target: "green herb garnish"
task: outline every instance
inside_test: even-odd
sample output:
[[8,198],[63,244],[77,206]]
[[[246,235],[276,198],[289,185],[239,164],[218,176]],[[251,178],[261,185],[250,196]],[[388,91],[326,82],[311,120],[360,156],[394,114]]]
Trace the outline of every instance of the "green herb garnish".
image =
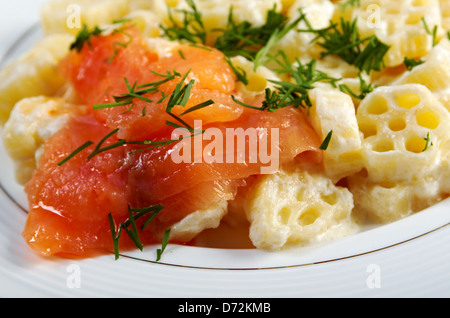
[[61,166],[71,159],[79,153],[93,144],[93,142],[89,141],[88,141],[74,151],[68,156],[60,162],[59,161],[58,166]]
[[87,45],[92,48],[90,42],[91,38],[99,35],[102,34],[102,30],[97,26],[96,26],[91,30],[89,30],[87,26],[83,24],[83,27],[76,37],[75,41],[70,45],[70,50],[76,49],[78,53],[79,51],[80,53],[85,44],[89,44]]
[[428,133],[426,138],[423,139],[427,142],[426,143],[424,149],[421,151],[424,152],[430,147],[433,146],[433,142],[432,142],[430,137],[430,133]]
[[115,59],[115,58],[119,52],[120,48],[125,48],[129,45],[130,45],[133,40],[133,37],[128,33],[123,30],[119,29],[115,29],[112,34],[119,33],[123,34],[128,39],[126,42],[122,42],[116,41],[113,43],[113,50],[114,52],[112,56],[105,61],[109,64]]
[[162,246],[161,249],[157,249],[157,258],[156,260],[157,262],[160,261],[162,255],[168,243],[170,235],[171,229],[167,229],[164,234],[162,242]]
[[436,24],[433,29],[434,30],[430,30],[430,29],[424,17],[423,16],[421,20],[424,26],[426,33],[432,36],[432,46],[434,47],[437,43],[437,35],[438,27]]
[[375,88],[371,83],[367,83],[362,77],[362,73],[358,73],[358,77],[360,81],[360,93],[358,94],[354,93],[346,84],[341,84],[339,85],[339,89],[343,92],[348,94],[357,99],[362,100],[366,97],[366,95],[372,92]]
[[206,45],[206,38],[207,34],[203,22],[201,12],[197,8],[193,0],[186,0],[187,3],[191,10],[176,10],[183,14],[183,21],[181,24],[176,21],[171,10],[169,8],[169,19],[172,25],[173,26],[167,27],[160,25],[160,27],[166,36],[171,40],[184,40],[189,42],[193,44],[201,43]]
[[236,103],[249,108],[272,112],[285,107],[291,106],[295,108],[301,107],[308,108],[312,106],[309,96],[309,90],[315,88],[314,84],[318,82],[327,82],[336,88],[336,83],[339,79],[333,78],[316,68],[317,60],[313,59],[309,63],[303,64],[298,58],[295,66],[290,63],[285,53],[280,51],[278,54],[279,57],[272,57],[281,68],[276,70],[276,72],[289,74],[294,81],[279,81],[269,80],[275,85],[273,90],[266,88],[265,93],[265,98],[261,107],[256,107],[242,102],[233,97],[233,99]]
[[411,59],[407,57],[405,57],[404,60],[404,64],[406,67],[408,71],[410,71],[415,67],[424,63],[425,63],[425,61],[418,59],[420,60],[415,59]]
[[331,55],[338,56],[350,65],[354,65],[361,71],[368,73],[372,70],[379,71],[384,67],[384,57],[390,48],[389,46],[383,43],[374,35],[361,40],[357,27],[357,19],[350,22],[341,18],[339,24],[332,22],[327,28],[319,29],[313,29],[305,15],[302,12],[301,15],[307,27],[308,28],[297,31],[302,32],[312,33],[317,36],[311,41],[316,43],[326,50],[320,54],[322,58]]
[[108,215],[113,242],[114,247],[115,259],[117,260],[119,257],[119,240],[121,235],[121,231],[124,230],[135,245],[142,251],[143,249],[143,245],[139,237],[138,229],[136,225],[136,221],[141,218],[150,214],[146,221],[141,225],[140,230],[144,230],[148,225],[164,208],[161,204],[139,209],[128,207],[128,219],[120,223],[117,230],[111,213]]
[[332,129],[327,135],[323,142],[319,148],[320,149],[325,151],[326,150],[327,150],[333,134],[333,133]]
[[253,60],[261,49],[266,46],[270,39],[274,39],[274,33],[279,32],[285,28],[287,23],[287,18],[281,13],[277,12],[275,7],[267,12],[266,23],[259,27],[254,27],[249,21],[244,21],[238,24],[234,22],[233,13],[233,8],[231,7],[229,12],[227,25],[225,29],[217,29],[213,31],[221,32],[213,46],[220,51],[226,56],[231,57],[240,55],[250,60]]

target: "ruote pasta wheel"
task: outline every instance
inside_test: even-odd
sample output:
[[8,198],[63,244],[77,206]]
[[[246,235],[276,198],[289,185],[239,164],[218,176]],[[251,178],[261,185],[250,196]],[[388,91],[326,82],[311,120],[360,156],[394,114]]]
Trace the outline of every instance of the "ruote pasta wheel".
[[450,128],[450,114],[425,86],[418,84],[408,84],[399,86],[380,87],[366,97],[360,105],[357,111],[357,118],[360,129],[364,136],[363,144],[364,164],[372,181],[381,182],[385,181],[400,182],[418,180],[433,171],[440,162],[440,152],[441,146],[448,138],[448,132]]
[[448,187],[448,132],[450,128],[450,114],[425,86],[418,84],[406,84],[404,85],[378,88],[364,99],[357,111],[357,118],[360,129],[364,135],[363,145],[364,161],[364,168],[362,172],[348,178],[349,187],[354,196],[355,206],[355,214],[364,218],[383,223],[391,222],[428,207],[444,198]]
[[335,15],[335,19],[343,17],[352,21],[356,18],[359,32],[362,39],[363,38],[374,35],[382,42],[391,46],[384,59],[386,67],[394,67],[402,64],[405,57],[412,58],[420,58],[429,52],[433,46],[433,31],[436,26],[436,40],[440,39],[444,33],[441,24],[441,14],[440,5],[438,0],[400,0],[396,1],[382,0],[361,0],[361,6],[347,6]]
[[250,223],[250,239],[257,248],[269,250],[278,250],[293,244],[305,244],[322,240],[339,238],[352,233],[357,228],[351,217],[353,206],[352,194],[345,188],[334,185],[331,180],[319,172],[311,171],[297,167],[297,168],[287,168],[272,175],[261,176],[251,187],[245,200],[244,207]]
[[[387,181],[385,182],[373,182],[362,172],[348,178],[349,188],[353,195],[355,207],[353,214],[360,222],[374,222],[383,224],[393,222],[429,207],[443,199],[444,195],[442,183],[446,179],[439,176],[435,173],[420,180],[412,182],[404,182],[396,183]],[[440,172],[445,172],[445,169],[439,169]],[[448,172],[446,178],[448,179]]]
[[443,39],[421,60],[425,63],[416,66],[411,70],[404,73],[394,84],[398,85],[412,83],[417,83],[426,86],[442,103],[450,112],[450,41],[447,39]]

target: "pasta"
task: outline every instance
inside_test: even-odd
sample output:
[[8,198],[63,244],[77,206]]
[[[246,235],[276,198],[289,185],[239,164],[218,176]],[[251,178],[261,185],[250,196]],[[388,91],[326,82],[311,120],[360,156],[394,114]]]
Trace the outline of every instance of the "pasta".
[[[377,89],[362,102],[357,111],[357,118],[360,128],[364,135],[363,148],[365,160],[364,166],[372,180],[397,182],[418,180],[427,175],[441,163],[440,148],[446,141],[448,137],[448,131],[449,113],[427,88],[419,84],[409,84],[407,85],[383,87]],[[427,145],[427,135],[430,139]]]
[[361,138],[359,129],[355,114],[355,108],[350,96],[342,92],[330,89],[316,88],[310,92],[312,103],[309,114],[311,123],[323,140],[332,131],[332,138],[326,152],[324,154],[323,164],[326,175],[334,182],[338,181],[361,170],[362,166],[362,151]]
[[[433,43],[432,31],[436,26],[436,40],[441,39],[444,33],[442,29],[440,4],[438,0],[426,0],[422,1],[408,0],[395,1],[381,0],[376,1],[368,0],[362,0],[360,6],[351,8],[346,7],[347,12],[337,12],[335,19],[338,19],[342,14],[351,19],[358,18],[358,28],[363,38],[375,34],[382,42],[392,46],[384,59],[387,67],[393,67],[403,64],[404,57],[413,58],[419,58],[425,55],[432,49]],[[429,33],[424,26],[424,21],[428,28]]]
[[68,102],[64,98],[60,97],[49,98],[41,95],[34,97],[24,98],[17,103],[14,108],[7,123],[5,125],[2,134],[4,144],[11,158],[14,159],[16,166],[16,175],[17,181],[21,184],[25,184],[30,178],[37,166],[44,142],[66,123],[68,119],[74,111],[75,105]]
[[250,222],[250,238],[255,246],[262,249],[277,250],[293,244],[305,244],[313,242],[329,240],[345,236],[354,232],[357,227],[352,219],[351,212],[353,208],[353,201],[352,194],[345,188],[335,186],[329,179],[319,172],[302,169],[287,168],[272,175],[262,177],[255,183],[247,194],[246,202],[244,207]]
[[[45,144],[77,114],[87,113],[90,106],[83,103],[72,84],[60,74],[58,67],[85,31],[85,42],[98,35],[89,31],[100,26],[98,33],[130,35],[118,27],[130,23],[145,37],[144,46],[158,58],[173,58],[177,66],[187,68],[180,45],[187,43],[190,47],[215,48],[220,38],[221,48],[238,39],[241,47],[230,49],[221,65],[228,65],[235,78],[234,84],[226,83],[228,99],[223,99],[220,85],[214,86],[212,98],[220,98],[220,115],[232,106],[246,107],[257,101],[261,107],[249,107],[269,114],[279,112],[287,106],[298,110],[322,143],[320,150],[310,157],[299,155],[294,161],[282,164],[276,173],[253,175],[240,183],[233,195],[223,195],[208,207],[197,209],[172,225],[171,238],[178,242],[190,243],[207,229],[219,229],[224,223],[248,226],[249,238],[254,247],[271,251],[341,238],[358,232],[367,224],[383,224],[399,220],[448,198],[450,188],[450,2],[442,0],[361,1],[301,0],[246,1],[240,0],[153,0],[78,0],[74,1],[52,0],[42,7],[41,16],[45,38],[24,55],[0,72],[0,120],[5,147],[16,166],[16,179],[21,184],[27,184],[38,169]],[[216,179],[208,189],[216,194],[228,187]],[[271,33],[263,40],[263,35],[243,32],[248,29],[259,32],[271,27]],[[126,113],[134,111],[135,104],[130,102],[118,121],[126,120]],[[168,79],[177,75],[175,71],[154,72]],[[136,97],[132,80],[123,85]],[[120,42],[111,59],[129,44]],[[229,30],[238,33],[224,39],[219,37]],[[221,79],[208,73],[215,85]],[[141,111],[143,118],[149,109],[144,107]],[[200,103],[194,109],[205,111]],[[179,54],[175,59],[172,53],[177,50]],[[118,100],[128,102],[122,95]],[[241,40],[248,35],[248,43]]]
[[421,84],[427,87],[448,110],[450,108],[449,89],[449,79],[448,77],[450,65],[450,41],[447,39],[443,39],[426,55],[422,58],[423,64],[417,66],[413,69],[402,74],[394,83],[399,85],[403,84],[414,83]]
[[11,111],[15,104],[23,98],[42,95],[50,96],[57,93],[60,88],[64,85],[64,79],[57,71],[57,64],[67,52],[67,48],[73,40],[72,36],[65,34],[57,34],[45,38],[30,51],[3,69],[0,75],[0,93],[2,97],[0,103],[0,121],[3,125],[8,118]]

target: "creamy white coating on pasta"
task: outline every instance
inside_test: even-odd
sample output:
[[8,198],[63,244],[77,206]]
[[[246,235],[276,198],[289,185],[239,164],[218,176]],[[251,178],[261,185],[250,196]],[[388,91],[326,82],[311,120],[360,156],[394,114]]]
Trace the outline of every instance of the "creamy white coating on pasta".
[[[276,174],[257,177],[238,201],[223,201],[207,209],[195,212],[173,226],[172,238],[188,242],[204,230],[218,228],[232,204],[248,220],[251,241],[256,248],[275,250],[338,238],[358,232],[364,222],[389,223],[420,211],[448,197],[450,193],[450,141],[448,135],[450,124],[450,45],[447,34],[450,30],[450,0],[361,0],[361,6],[343,5],[337,1],[323,0],[225,0],[194,0],[202,15],[205,28],[209,32],[208,44],[212,44],[218,33],[213,30],[226,28],[230,6],[233,10],[235,23],[249,21],[254,27],[266,23],[267,11],[274,8],[285,15],[290,22],[296,19],[301,8],[314,29],[323,29],[342,18],[351,21],[356,18],[360,38],[374,36],[391,47],[384,59],[385,69],[367,74],[334,55],[322,57],[323,48],[312,42],[315,34],[296,31],[307,27],[304,20],[272,47],[270,55],[282,50],[294,66],[317,59],[317,69],[336,79],[335,85],[317,82],[309,92],[312,107],[304,110],[310,123],[322,140],[332,131],[332,139],[323,154],[323,163],[313,169],[303,165],[282,167]],[[164,39],[160,25],[171,25],[170,13],[175,21],[182,22],[183,16],[180,10],[190,10],[186,0],[72,0],[51,0],[42,8],[41,15],[45,38],[24,56],[0,72],[0,122],[5,123],[1,133],[5,146],[16,165],[18,182],[25,183],[36,168],[42,144],[64,124],[70,114],[68,110],[78,99],[56,71],[56,65],[68,51],[69,45],[85,23],[90,28],[98,25],[109,26],[117,19],[130,19],[148,39],[148,46],[160,56],[168,55],[178,43]],[[241,55],[230,58],[232,65],[246,74],[250,84],[237,83],[237,95],[250,98],[276,88],[273,82],[281,79],[293,82],[289,76],[278,74],[274,62],[255,68],[253,62]],[[360,79],[377,85],[361,99],[342,91],[338,85],[346,85],[357,97],[362,88]],[[421,61],[408,71],[404,64],[405,57]]]
[[254,245],[259,248],[271,250],[278,250],[293,244],[304,244],[340,238],[356,231],[358,226],[352,220],[353,199],[350,191],[345,188],[334,185],[332,181],[320,172],[305,169],[288,167],[272,175],[262,176],[252,186],[248,193],[244,207],[250,222],[250,237]]

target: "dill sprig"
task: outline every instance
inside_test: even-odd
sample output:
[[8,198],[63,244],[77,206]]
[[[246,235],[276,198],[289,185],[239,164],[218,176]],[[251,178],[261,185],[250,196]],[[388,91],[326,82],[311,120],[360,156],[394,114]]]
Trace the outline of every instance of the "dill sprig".
[[[105,146],[104,145],[107,141],[119,132],[119,128],[114,129],[101,139],[87,157],[90,160],[101,153],[126,145],[140,145],[148,147],[136,150],[129,153],[136,153],[170,145],[187,138],[191,138],[204,133],[204,130],[200,131],[190,126],[186,121],[182,119],[183,116],[214,104],[214,100],[208,100],[190,107],[178,115],[172,113],[174,107],[179,106],[185,107],[189,100],[191,91],[195,82],[194,80],[190,80],[188,84],[184,84],[190,72],[189,70],[177,84],[172,94],[166,95],[157,102],[159,103],[168,98],[166,109],[166,113],[173,118],[175,122],[167,120],[165,125],[178,129],[185,129],[192,134],[185,136],[181,136],[180,138],[154,141],[152,140],[132,140],[118,139],[114,142]],[[164,78],[150,83],[139,85],[135,82],[132,86],[126,78],[124,79],[128,92],[119,96],[114,96],[115,102],[113,103],[97,104],[93,106],[95,110],[128,105],[131,105],[129,109],[133,106],[133,100],[137,98],[149,103],[154,101],[142,95],[149,93],[159,92],[159,86],[182,75],[176,71],[170,72],[168,70],[166,74],[154,73]],[[64,159],[58,163],[60,167],[72,158],[95,143],[91,141],[87,141]],[[145,114],[145,107],[142,111],[143,115]]]
[[279,73],[287,73],[292,79],[292,81],[280,81],[270,80],[274,85],[274,89],[265,88],[265,98],[261,107],[256,107],[242,102],[233,97],[233,100],[240,105],[250,108],[273,112],[281,108],[291,106],[295,108],[301,107],[308,108],[312,106],[308,91],[316,87],[313,85],[318,82],[324,82],[336,87],[336,82],[340,80],[329,76],[316,68],[317,60],[313,59],[309,62],[305,64],[298,59],[296,61],[296,65],[291,64],[285,53],[280,51],[277,57],[272,56],[272,59],[282,68],[275,70]]
[[426,137],[424,139],[426,143],[423,150],[421,151],[424,152],[430,147],[434,145],[430,137],[430,133],[428,132]]
[[[255,64],[255,70],[259,66],[264,64],[270,50],[277,43],[291,30],[300,22],[300,18],[288,24],[288,18],[280,12],[278,12],[275,6],[267,12],[266,21],[263,25],[255,27],[248,20],[236,24],[233,14],[233,6],[229,9],[227,25],[224,29],[214,29],[210,31],[213,33],[219,33],[215,41],[211,46],[220,51],[227,57],[227,62],[231,64],[228,58],[240,55],[254,62]],[[169,8],[169,16],[172,26],[170,27],[160,26],[167,37],[172,40],[182,40],[187,41],[194,45],[202,44],[205,45],[208,34],[204,26],[202,14],[198,10],[193,1],[188,1],[189,10],[179,10],[183,15],[183,23],[178,23],[174,18]],[[245,75],[233,67],[238,79],[246,83]]]
[[201,12],[197,8],[193,0],[186,0],[187,3],[190,9],[191,10],[176,10],[183,15],[183,22],[179,23],[173,16],[172,9],[171,11],[170,7],[168,12],[170,23],[173,25],[166,27],[161,24],[160,27],[163,31],[165,35],[171,40],[184,40],[189,42],[193,44],[201,43],[202,44],[206,44],[206,38],[207,34],[204,26]]
[[197,131],[184,121],[181,117],[187,114],[214,104],[214,100],[208,100],[204,102],[198,104],[191,107],[179,115],[172,114],[172,111],[175,106],[180,106],[184,107],[187,105],[190,95],[192,89],[195,82],[194,80],[190,80],[188,84],[183,85],[187,78],[190,72],[188,71],[181,80],[176,86],[173,92],[170,96],[166,108],[166,113],[176,120],[179,123],[175,123],[170,121],[166,121],[166,124],[175,128],[185,129],[192,133],[199,133]]
[[426,62],[420,59],[417,59],[405,57],[403,62],[407,70],[410,71],[415,67],[424,63]]
[[238,24],[234,21],[233,14],[233,7],[230,8],[227,25],[225,29],[217,29],[213,31],[222,32],[217,38],[213,46],[229,57],[240,55],[250,60],[254,60],[257,64],[261,64],[264,57],[270,49],[274,45],[292,29],[296,26],[299,20],[288,24],[288,19],[281,13],[276,10],[276,5],[272,9],[267,12],[266,21],[262,26],[255,27],[249,21],[243,21]]
[[436,46],[437,42],[438,42],[437,39],[438,26],[436,24],[433,29],[433,30],[430,29],[424,17],[423,16],[421,20],[424,26],[425,30],[427,34],[432,36],[432,45],[433,47]]
[[354,93],[346,84],[341,84],[339,85],[339,89],[343,92],[348,94],[357,99],[362,100],[370,93],[376,88],[371,84],[373,83],[367,83],[363,78],[361,73],[358,73],[358,77],[360,82],[360,93],[358,94]]
[[322,58],[330,55],[334,55],[338,56],[350,65],[354,65],[361,71],[368,73],[372,70],[379,71],[384,67],[384,56],[391,47],[383,43],[374,35],[361,39],[357,27],[357,18],[352,21],[347,21],[341,18],[339,24],[334,22],[330,21],[330,26],[322,29],[313,29],[305,14],[300,11],[302,19],[305,23],[307,28],[297,30],[300,32],[312,33],[316,37],[311,41],[316,43],[326,50],[320,54]]
[[[143,245],[139,237],[138,229],[136,225],[136,221],[141,218],[148,216],[148,217],[140,227],[141,231],[145,229],[150,223],[165,207],[159,204],[144,208],[132,208],[129,204],[128,209],[128,217],[125,221],[121,221],[120,225],[117,228],[111,213],[108,216],[111,231],[113,242],[115,257],[116,261],[119,257],[119,242],[121,235],[123,229],[131,240],[139,250],[143,251]],[[157,256],[157,261],[160,261],[161,256],[159,252]],[[163,242],[164,247],[167,244],[167,240]]]
[[[154,93],[159,92],[159,86],[176,78],[177,77],[181,77],[181,74],[175,71],[171,72],[167,71],[166,75],[153,71],[151,72],[161,77],[164,79],[139,85],[138,86],[136,80],[132,86],[131,86],[128,79],[124,77],[125,84],[128,91],[120,96],[113,96],[115,102],[109,103],[97,104],[93,105],[94,110],[131,105],[133,106],[133,100],[136,98],[151,103],[154,101],[144,96],[146,94],[150,94]],[[159,102],[163,102],[162,98]]]
[[325,151],[326,150],[327,150],[331,141],[333,133],[333,130],[330,130],[330,131],[327,135],[319,148],[320,149]]
[[70,50],[74,50],[74,48],[77,52],[81,52],[81,51],[85,44],[87,44],[91,49],[92,47],[90,41],[92,37],[94,37],[102,34],[103,31],[97,26],[96,26],[91,30],[86,26],[88,25],[83,25],[83,27],[77,35],[74,42],[70,45]]
[[132,35],[131,35],[123,30],[121,29],[115,29],[113,32],[113,34],[120,33],[124,35],[127,39],[125,42],[115,41],[113,44],[113,52],[114,52],[112,56],[105,61],[109,64],[111,64],[116,57],[120,50],[120,48],[125,48],[129,46],[132,43],[133,39]]
[[[77,35],[74,42],[69,46],[70,50],[76,50],[79,54],[86,43],[92,50],[91,39],[94,37],[102,35],[108,30],[106,29],[102,29],[98,26],[94,26],[91,31],[85,24]],[[124,31],[126,30],[125,25],[128,27],[132,25],[127,23],[131,20],[128,19],[122,19],[113,21],[114,28],[111,33],[114,34],[121,33],[127,38],[125,42],[115,41],[113,44],[113,55],[109,58],[104,61],[110,65],[116,57],[120,50],[120,48],[125,48],[131,44],[133,40],[132,35]]]
[[162,255],[169,241],[171,229],[170,228],[165,231],[163,236],[162,245],[160,249],[157,249],[157,258],[156,260],[157,262],[160,261]]

